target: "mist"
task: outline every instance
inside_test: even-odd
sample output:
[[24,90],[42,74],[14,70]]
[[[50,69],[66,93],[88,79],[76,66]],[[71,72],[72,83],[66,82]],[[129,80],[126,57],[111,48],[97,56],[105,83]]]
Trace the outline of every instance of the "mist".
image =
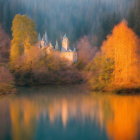
[[19,13],[21,14],[25,14],[31,18],[33,19],[36,24],[37,30],[41,35],[46,31],[47,31],[49,39],[54,44],[56,39],[60,42],[62,36],[66,33],[70,40],[71,44],[75,43],[76,41],[86,35],[90,36],[94,36],[98,34],[99,34],[99,30],[101,30],[101,23],[105,16],[109,16],[115,14],[120,17],[119,18],[118,22],[123,18],[127,17],[128,9],[134,6],[135,1],[131,0],[0,0],[0,22],[5,30],[10,34],[11,32],[11,27],[12,21],[15,15]]

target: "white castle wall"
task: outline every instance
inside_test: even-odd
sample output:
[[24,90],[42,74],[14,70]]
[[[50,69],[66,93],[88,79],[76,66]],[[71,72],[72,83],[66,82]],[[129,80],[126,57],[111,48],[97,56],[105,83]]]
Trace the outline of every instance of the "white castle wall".
[[60,55],[61,57],[67,60],[71,63],[75,63],[77,60],[77,52],[61,52]]

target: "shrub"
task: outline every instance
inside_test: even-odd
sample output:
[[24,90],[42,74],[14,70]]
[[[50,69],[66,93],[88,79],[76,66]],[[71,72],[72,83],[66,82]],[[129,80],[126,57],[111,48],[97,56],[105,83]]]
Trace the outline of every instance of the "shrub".
[[105,91],[110,89],[111,87],[113,74],[114,68],[114,64],[113,60],[103,57],[105,56],[98,55],[100,56],[96,56],[90,64],[86,67],[86,71],[90,72],[89,73],[88,77],[88,81],[90,85],[91,88],[96,91],[101,91],[99,90]]
[[15,92],[14,85],[14,79],[12,75],[9,71],[5,66],[0,66],[0,94],[11,93]]

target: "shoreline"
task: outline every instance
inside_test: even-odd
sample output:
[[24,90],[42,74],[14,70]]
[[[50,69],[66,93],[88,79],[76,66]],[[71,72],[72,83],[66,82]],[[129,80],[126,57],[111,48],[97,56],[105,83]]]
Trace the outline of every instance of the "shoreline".
[[[128,95],[126,96],[133,95],[140,95],[140,88],[124,89],[126,88],[122,89],[110,90],[106,91],[100,90],[101,91],[92,90],[89,86],[88,84],[83,82],[84,83],[70,84],[50,84],[38,85],[22,86],[16,86],[12,88],[14,89],[9,89],[11,90],[7,91],[7,89],[6,89],[1,92],[0,91],[0,96],[12,94],[17,94],[21,92],[21,90],[41,90],[39,89],[43,90],[44,93],[46,89],[47,90],[48,90],[52,91],[58,89],[63,91],[64,90],[68,89],[69,91],[69,92],[74,90],[76,89],[82,92],[85,92],[86,95],[87,92],[91,93],[102,94],[106,95],[110,94],[123,95]],[[76,94],[75,92],[74,96]]]

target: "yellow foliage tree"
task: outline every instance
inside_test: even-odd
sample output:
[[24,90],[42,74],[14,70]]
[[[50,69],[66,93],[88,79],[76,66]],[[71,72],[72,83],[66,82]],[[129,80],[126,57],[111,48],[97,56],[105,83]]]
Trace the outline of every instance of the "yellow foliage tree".
[[34,22],[25,15],[21,15],[17,14],[14,19],[12,25],[12,37],[13,37],[11,46],[10,55],[10,60],[12,65],[18,58],[20,56],[30,48],[30,46],[34,44],[37,40],[37,33],[35,29],[35,25]]
[[124,19],[120,24],[116,25],[113,30],[111,35],[108,36],[106,41],[103,44],[101,48],[103,54],[108,58],[110,58],[114,60],[114,76],[113,83],[116,87],[131,88],[135,88],[140,86],[140,76],[139,69],[140,71],[139,58],[140,54],[139,53],[140,41],[139,39],[133,31],[129,28],[128,29],[127,23]]

